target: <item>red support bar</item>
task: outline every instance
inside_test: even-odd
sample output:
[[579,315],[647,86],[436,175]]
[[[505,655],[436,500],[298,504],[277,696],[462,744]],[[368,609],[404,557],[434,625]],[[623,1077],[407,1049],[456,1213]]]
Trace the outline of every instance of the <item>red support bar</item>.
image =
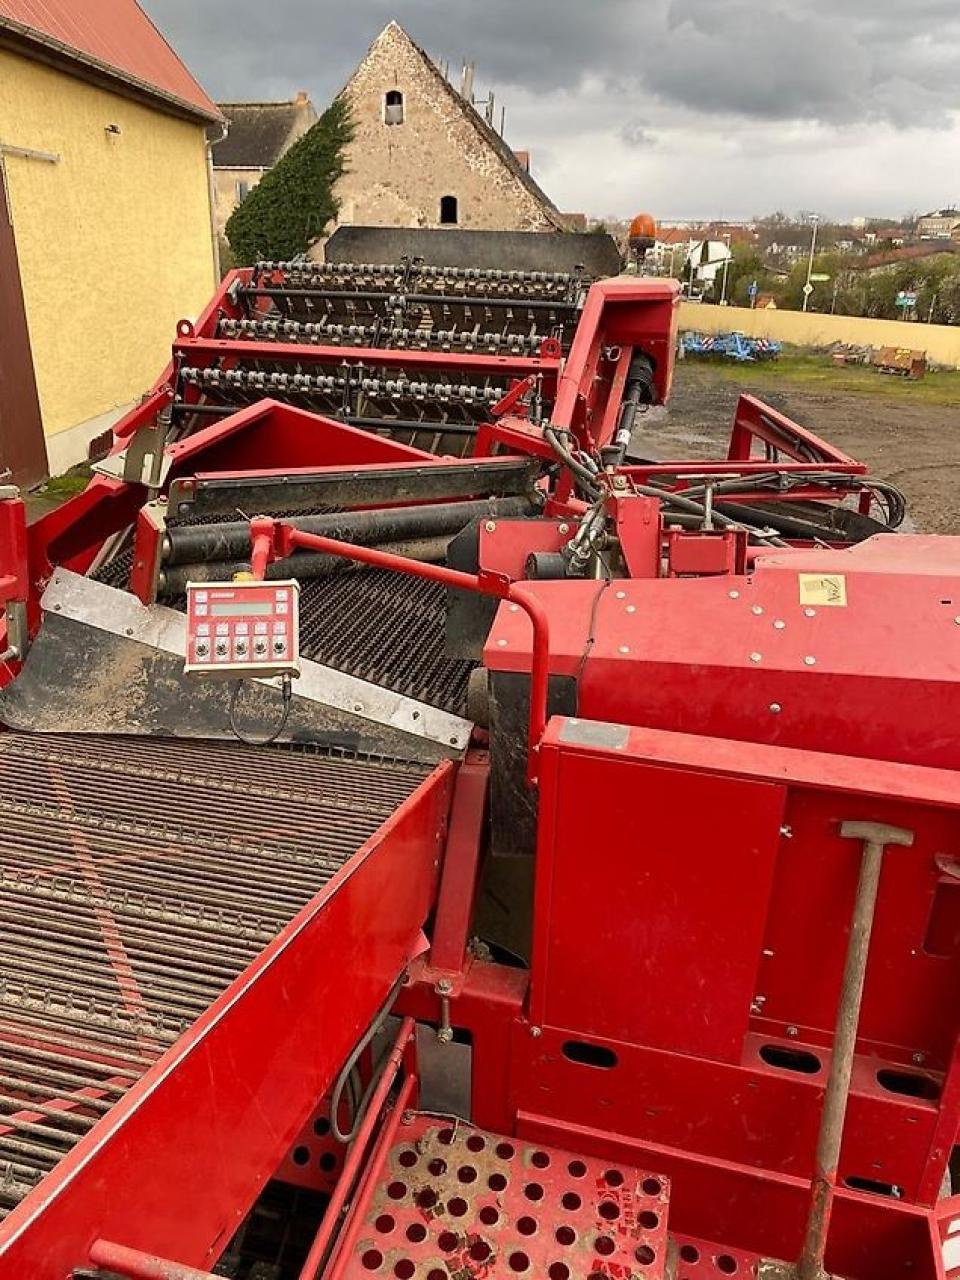
[[457,773],[435,918],[435,924],[429,962],[432,968],[457,973],[463,971],[477,887],[490,767],[486,754],[468,758]]
[[[515,604],[529,616],[533,630],[529,731],[528,736],[528,779],[531,785],[536,785],[539,744],[546,726],[549,665],[549,622],[547,613],[538,599],[526,591],[523,584],[510,582],[505,576],[489,573],[471,574],[439,565],[415,561],[371,547],[361,546],[301,531],[290,525],[259,516],[251,524],[254,576],[262,577],[268,560],[286,557],[296,548],[338,556],[375,567],[408,574],[449,587],[491,596]],[[273,543],[268,552],[264,552],[265,540],[272,529]]]
[[736,461],[750,461],[753,441],[757,438],[798,461],[819,461],[829,466],[855,464],[856,460],[783,414],[749,394],[741,394],[736,407],[727,460]]
[[[383,1128],[365,1172],[365,1176],[352,1205],[349,1224],[328,1269],[329,1280],[337,1280],[348,1267],[357,1236],[363,1225],[369,1205],[377,1185],[378,1177],[393,1143],[404,1114],[412,1100],[417,1080],[415,1075],[411,1074],[406,1076],[394,1104],[394,1108]],[[302,1272],[300,1280],[306,1280]]]
[[26,600],[28,595],[28,568],[26,516],[24,501],[18,496],[0,499],[0,608],[9,600]]
[[[173,348],[175,353],[214,360],[229,359],[268,359],[279,362],[288,361],[313,364],[360,365],[366,367],[405,368],[410,370],[448,372],[451,368],[451,353],[405,348],[371,348],[202,338],[181,334]],[[520,379],[543,372],[552,380],[559,376],[561,359],[479,353],[457,353],[454,366],[463,372],[481,375],[505,374]]]
[[379,1114],[392,1088],[396,1073],[400,1068],[404,1054],[414,1035],[415,1023],[411,1017],[404,1017],[392,1050],[355,1138],[349,1148],[342,1170],[324,1213],[320,1227],[301,1270],[299,1280],[314,1280],[328,1252],[336,1228],[360,1170]]
[[267,566],[270,562],[273,544],[274,522],[270,517],[254,517],[250,522],[252,552],[251,557],[251,572],[254,579],[264,580]]
[[97,1239],[90,1248],[90,1261],[99,1268],[133,1280],[215,1280],[213,1274],[101,1239]]

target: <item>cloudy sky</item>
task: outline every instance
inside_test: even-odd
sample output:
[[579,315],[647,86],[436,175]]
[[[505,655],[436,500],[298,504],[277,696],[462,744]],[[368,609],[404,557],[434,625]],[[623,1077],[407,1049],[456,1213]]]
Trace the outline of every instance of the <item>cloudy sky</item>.
[[493,90],[506,109],[506,137],[513,147],[531,149],[535,176],[562,209],[624,216],[645,208],[661,218],[744,217],[771,210],[815,210],[829,216],[890,215],[960,202],[960,4],[955,0],[350,0],[140,0],[210,93],[220,100],[285,98],[307,88],[320,108],[338,91],[378,31],[394,16],[434,57],[449,60],[452,80],[466,57],[477,62],[477,91]]

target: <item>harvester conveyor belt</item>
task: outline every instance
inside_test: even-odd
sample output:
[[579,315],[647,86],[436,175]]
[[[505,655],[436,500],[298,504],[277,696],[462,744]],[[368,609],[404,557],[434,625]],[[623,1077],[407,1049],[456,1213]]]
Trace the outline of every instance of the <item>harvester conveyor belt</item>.
[[[445,650],[445,589],[437,584],[383,570],[364,568],[304,582],[300,601],[301,651],[304,657],[456,714],[465,714],[471,662],[448,656]],[[133,555],[125,550],[99,569],[94,576],[109,585],[127,589]],[[185,608],[184,596],[164,600],[174,608]]]
[[0,1218],[5,1217],[250,963],[417,788],[429,772],[427,766],[325,754],[313,750],[154,739],[48,736],[0,732]]

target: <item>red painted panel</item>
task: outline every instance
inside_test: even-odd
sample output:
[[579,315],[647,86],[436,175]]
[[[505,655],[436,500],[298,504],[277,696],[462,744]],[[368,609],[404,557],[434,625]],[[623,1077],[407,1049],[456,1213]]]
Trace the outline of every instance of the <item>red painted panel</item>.
[[[631,1138],[682,1150],[695,1157],[733,1162],[775,1175],[808,1178],[811,1172],[829,1055],[822,1053],[823,1068],[814,1076],[770,1067],[759,1059],[753,1042],[741,1065],[606,1040],[596,1042],[616,1055],[614,1066],[603,1068],[569,1060],[567,1045],[592,1041],[577,1027],[542,1027],[537,1037],[521,1024],[513,1035],[512,1101],[517,1110],[536,1108],[564,1125],[579,1123],[600,1129],[611,1128]],[[937,1110],[931,1102],[879,1094],[868,1060],[857,1061],[841,1165],[842,1177],[860,1177],[901,1187],[907,1199],[916,1199],[937,1122]]]
[[[529,1141],[562,1142],[576,1150],[649,1165],[671,1179],[670,1230],[771,1257],[793,1262],[799,1254],[809,1192],[808,1185],[801,1180],[770,1176],[727,1162],[705,1161],[687,1152],[629,1139],[620,1134],[577,1124],[557,1125],[541,1114],[525,1113],[518,1118],[517,1133]],[[934,1214],[887,1199],[842,1189],[837,1192],[826,1262],[829,1270],[850,1280],[889,1280],[907,1275],[913,1280],[943,1280],[935,1250],[936,1226]]]
[[59,1280],[87,1261],[91,1244],[98,1237],[194,1266],[212,1266],[398,975],[420,948],[421,928],[432,903],[453,769],[446,762],[438,768],[225,993],[0,1226],[0,1277]]
[[558,806],[552,831],[544,824],[538,854],[537,904],[549,903],[549,915],[537,912],[531,1010],[535,1021],[581,1029],[585,1033],[739,1062],[748,1025],[782,819],[784,788],[764,783],[682,772],[617,758],[591,759],[573,751],[545,752],[541,806]]

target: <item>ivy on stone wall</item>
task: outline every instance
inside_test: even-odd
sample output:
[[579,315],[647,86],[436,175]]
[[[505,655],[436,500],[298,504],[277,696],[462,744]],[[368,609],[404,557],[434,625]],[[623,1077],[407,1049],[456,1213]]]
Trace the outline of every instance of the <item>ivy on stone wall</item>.
[[306,251],[311,241],[319,237],[339,210],[333,188],[344,171],[344,153],[353,133],[348,104],[339,97],[319,119],[287,152],[234,211],[226,225],[226,234],[237,265],[252,265],[258,260],[288,260]]

